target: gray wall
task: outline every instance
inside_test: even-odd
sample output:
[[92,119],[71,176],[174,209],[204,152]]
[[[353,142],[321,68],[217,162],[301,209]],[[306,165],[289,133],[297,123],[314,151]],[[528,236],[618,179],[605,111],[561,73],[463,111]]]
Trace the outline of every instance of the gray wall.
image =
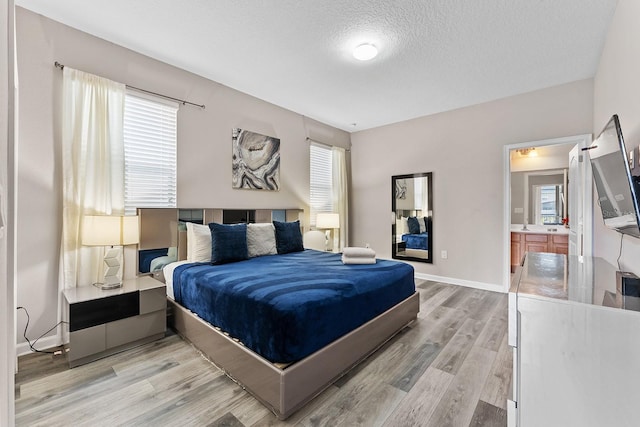
[[[391,227],[389,221],[391,206],[390,176],[418,172],[433,172],[434,264],[413,263],[416,273],[453,279],[459,283],[472,283],[498,290],[503,289],[503,278],[509,266],[504,264],[503,243],[508,236],[504,235],[503,146],[509,144],[590,133],[592,128],[592,80],[584,80],[457,110],[415,119],[352,134],[352,219],[352,245],[370,244],[380,256],[391,257]],[[448,250],[448,260],[440,257],[440,250]]]
[[[511,172],[511,217],[510,224],[523,224],[524,222],[525,193],[524,188],[524,172]],[[516,213],[516,208],[522,209],[522,213]]]
[[[18,171],[18,234],[17,303],[27,308],[32,316],[28,336],[37,337],[57,322],[58,302],[58,268],[62,218],[60,121],[62,74],[53,64],[58,61],[68,66],[131,85],[207,105],[205,110],[181,105],[178,116],[178,207],[259,208],[304,208],[308,217],[309,179],[309,144],[306,137],[347,148],[351,144],[349,134],[203,78],[144,56],[17,7],[17,33],[20,92],[20,139]],[[231,189],[231,131],[233,127],[240,127],[281,138],[281,190],[276,192]],[[19,316],[17,330],[23,331],[25,316]]]
[[[305,204],[308,197],[308,148],[302,146],[305,134],[302,117],[180,70],[18,9],[18,41],[21,93],[20,104],[19,249],[18,303],[29,306],[36,315],[32,319],[33,335],[39,334],[55,321],[57,294],[57,265],[60,228],[60,179],[57,116],[61,75],[51,66],[54,60],[110,78],[206,103],[209,107],[204,111],[181,109],[180,164],[194,163],[179,174],[180,206],[229,204],[245,207],[261,204],[276,206],[285,203]],[[352,134],[352,245],[371,243],[381,257],[390,257],[391,229],[389,220],[391,200],[390,175],[434,171],[434,248],[437,254],[433,265],[413,263],[418,273],[500,285],[504,266],[501,250],[503,235],[502,149],[503,145],[600,131],[612,113],[620,116],[627,143],[637,146],[640,141],[640,97],[631,95],[640,92],[640,28],[636,23],[640,12],[640,1],[619,0],[594,80],[581,81]],[[270,197],[265,194],[235,195],[225,183],[231,178],[224,146],[232,126],[243,126],[266,132],[273,130],[283,141],[283,193]],[[595,253],[615,263],[620,236],[604,228],[597,208],[595,216]],[[622,265],[640,275],[640,239],[624,238]],[[323,129],[318,132],[326,142],[348,144],[348,135],[334,129]],[[438,256],[444,248],[450,253],[446,261]]]
[[[637,148],[640,141],[640,73],[640,26],[637,21],[640,14],[640,2],[636,0],[619,0],[608,34],[594,81],[594,109],[592,129],[594,134],[598,135],[613,114],[618,114],[621,124],[627,149]],[[607,259],[611,264],[615,265],[619,253],[621,236],[617,233],[605,228],[600,209],[594,206],[594,255]],[[623,241],[621,263],[622,269],[640,275],[640,239],[625,237]]]

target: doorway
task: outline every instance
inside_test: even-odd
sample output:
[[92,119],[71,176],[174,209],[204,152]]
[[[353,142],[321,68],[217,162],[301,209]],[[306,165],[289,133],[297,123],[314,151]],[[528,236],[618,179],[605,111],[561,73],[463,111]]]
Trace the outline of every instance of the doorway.
[[[540,170],[548,170],[560,168],[566,169],[567,181],[564,186],[562,197],[566,197],[565,201],[568,209],[559,222],[568,218],[569,232],[569,249],[571,255],[590,256],[592,252],[592,236],[593,232],[592,215],[593,210],[592,201],[592,181],[590,165],[581,150],[591,144],[592,138],[589,134],[505,145],[503,153],[504,163],[504,202],[503,227],[504,233],[503,240],[504,272],[503,285],[506,293],[509,289],[511,278],[511,226],[513,217],[521,215],[524,224],[526,215],[524,207],[512,207],[512,152],[519,149],[521,153],[530,154],[533,148],[538,148],[537,152],[544,152],[540,148],[552,150],[564,145],[570,147],[563,167],[552,163],[546,163],[544,156],[538,157],[537,162]],[[527,213],[529,207],[527,202]]]

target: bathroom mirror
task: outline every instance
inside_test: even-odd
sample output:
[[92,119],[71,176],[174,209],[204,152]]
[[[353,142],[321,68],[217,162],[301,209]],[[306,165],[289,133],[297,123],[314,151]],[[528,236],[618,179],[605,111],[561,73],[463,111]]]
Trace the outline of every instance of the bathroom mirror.
[[432,172],[392,176],[391,184],[392,192],[392,257],[396,259],[429,263],[433,263],[433,233]]
[[525,224],[542,226],[557,225],[562,225],[569,211],[567,194],[568,178],[568,169],[534,170],[519,172],[511,172],[511,223],[521,226]]

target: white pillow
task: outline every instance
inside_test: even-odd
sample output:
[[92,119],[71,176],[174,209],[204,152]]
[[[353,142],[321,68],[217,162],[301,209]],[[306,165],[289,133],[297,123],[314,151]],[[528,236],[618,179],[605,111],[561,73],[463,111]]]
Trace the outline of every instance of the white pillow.
[[210,228],[206,225],[204,225],[187,222],[187,260],[190,262],[211,262],[212,251],[211,234]]
[[426,231],[426,227],[425,218],[423,217],[419,217],[421,218],[418,218],[419,227],[420,229],[420,233],[425,233]]
[[249,258],[267,255],[273,255],[277,254],[277,251],[275,235],[275,226],[271,223],[265,223],[251,224],[251,223],[247,225],[247,240],[248,254]]
[[398,230],[396,230],[396,235],[400,235],[407,234],[408,232],[408,218],[406,217],[401,217],[399,223],[398,221],[399,228],[398,226]]
[[166,254],[170,257],[177,259],[178,252],[178,248],[174,246],[175,247],[169,247],[168,250],[168,254]]

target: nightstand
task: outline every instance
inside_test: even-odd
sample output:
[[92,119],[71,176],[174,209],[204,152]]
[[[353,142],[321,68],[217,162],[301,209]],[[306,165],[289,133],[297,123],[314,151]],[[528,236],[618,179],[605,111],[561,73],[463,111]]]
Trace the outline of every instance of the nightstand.
[[65,310],[69,340],[66,349],[67,358],[71,368],[163,337],[166,330],[166,285],[146,275],[134,279],[124,280],[121,288],[110,290],[102,290],[92,285],[63,290]]

